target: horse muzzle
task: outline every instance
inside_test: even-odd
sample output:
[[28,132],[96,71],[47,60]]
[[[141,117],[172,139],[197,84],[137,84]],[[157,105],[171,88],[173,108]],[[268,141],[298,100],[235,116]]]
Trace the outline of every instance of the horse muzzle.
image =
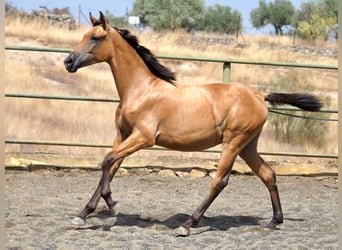
[[64,62],[65,67],[68,72],[72,73],[76,72],[79,68],[92,64],[93,58],[94,57],[90,54],[83,54],[75,53],[71,52],[65,59]]
[[64,63],[65,67],[68,72],[73,73],[77,71],[78,69],[78,68],[75,62],[77,61],[77,55],[73,53],[71,53],[65,58]]

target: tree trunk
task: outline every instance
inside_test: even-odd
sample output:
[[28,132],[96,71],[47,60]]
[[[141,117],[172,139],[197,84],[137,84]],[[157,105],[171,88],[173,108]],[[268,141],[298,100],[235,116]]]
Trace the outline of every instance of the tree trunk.
[[278,36],[279,35],[283,35],[282,26],[280,25],[273,24],[275,30],[275,34]]
[[282,26],[279,25],[278,27],[280,34],[280,35],[284,35],[283,34]]
[[273,24],[275,31],[275,35],[278,36],[279,35],[279,31],[277,25]]

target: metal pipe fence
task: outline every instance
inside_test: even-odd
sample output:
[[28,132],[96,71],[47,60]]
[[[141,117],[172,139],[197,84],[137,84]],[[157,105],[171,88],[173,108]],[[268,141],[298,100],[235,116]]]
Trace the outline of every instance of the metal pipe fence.
[[[285,67],[304,68],[319,69],[338,70],[338,66],[334,65],[307,64],[300,63],[278,62],[254,61],[243,60],[229,59],[209,58],[195,57],[175,56],[163,55],[157,55],[157,58],[170,60],[193,61],[207,62],[216,63],[221,63],[223,66],[223,82],[230,82],[231,66],[233,64],[242,64],[251,65],[268,66]],[[69,53],[73,50],[64,48],[51,48],[41,47],[19,46],[5,46],[6,51],[7,50],[26,51],[47,52]]]
[[[299,63],[275,62],[249,61],[245,60],[225,59],[210,58],[190,57],[159,55],[156,58],[171,60],[210,62],[213,63],[223,63],[223,82],[230,82],[231,64],[244,64],[265,66],[288,67],[335,70],[338,70],[338,66],[332,65],[303,64]],[[5,93],[5,97],[10,98],[25,98],[42,99],[61,100],[76,101],[99,102],[111,102],[118,103],[120,102],[119,98],[101,98],[78,96],[55,96],[49,95],[29,94]],[[15,139],[5,138],[5,144],[18,144],[41,145],[61,146],[82,147],[111,148],[112,145],[76,142],[46,141],[33,140]],[[19,46],[5,46],[5,50],[24,51],[70,53],[72,49],[39,47]],[[315,154],[286,152],[259,152],[263,155],[281,156],[302,157],[326,158],[337,159],[339,156],[332,154]],[[299,111],[300,109],[291,107],[275,108],[273,107],[268,110],[291,111]],[[323,109],[319,112],[324,113],[337,114],[339,110],[333,109]],[[220,153],[220,150],[212,149],[204,150],[202,152]],[[150,148],[152,150],[165,150],[165,148],[157,146]],[[317,120],[333,121],[337,121],[337,119],[326,119],[322,118]]]

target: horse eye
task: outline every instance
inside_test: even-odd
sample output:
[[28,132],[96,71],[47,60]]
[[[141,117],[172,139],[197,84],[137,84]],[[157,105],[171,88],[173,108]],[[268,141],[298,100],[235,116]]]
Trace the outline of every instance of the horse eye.
[[96,36],[92,36],[94,37],[91,37],[90,41],[91,39],[91,42],[98,42],[101,38]]

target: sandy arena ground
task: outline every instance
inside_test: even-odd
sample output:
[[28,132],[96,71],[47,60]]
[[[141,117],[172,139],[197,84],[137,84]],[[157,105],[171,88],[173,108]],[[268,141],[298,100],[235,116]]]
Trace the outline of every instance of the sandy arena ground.
[[189,237],[175,237],[174,231],[195,209],[207,193],[211,180],[209,176],[195,179],[176,177],[164,177],[156,173],[127,175],[115,178],[112,183],[113,198],[119,201],[119,214],[115,216],[108,212],[102,199],[98,208],[89,218],[85,226],[79,227],[71,226],[70,221],[87,202],[94,190],[100,176],[100,171],[71,170],[58,171],[54,170],[24,171],[6,170],[6,217],[7,249],[184,249],[337,249],[338,190],[337,189],[337,176],[304,177],[298,176],[278,176],[278,184],[285,220],[278,230],[272,231],[260,227],[271,220],[272,210],[268,192],[257,176],[232,174],[228,186],[213,203],[198,226],[192,229]]

